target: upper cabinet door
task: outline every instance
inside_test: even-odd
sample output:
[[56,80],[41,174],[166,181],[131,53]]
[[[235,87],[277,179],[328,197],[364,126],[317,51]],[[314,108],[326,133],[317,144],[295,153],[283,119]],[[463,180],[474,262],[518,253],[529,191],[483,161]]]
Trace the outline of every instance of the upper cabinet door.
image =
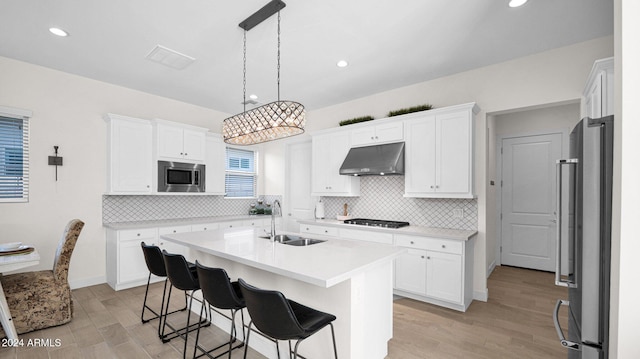
[[123,116],[109,114],[105,116],[108,124],[108,170],[107,193],[150,193],[152,189],[152,180],[153,176],[152,169],[152,127],[148,121],[130,118]]
[[157,154],[158,156],[166,159],[174,159],[180,161],[184,158],[183,143],[183,129],[179,127],[158,125],[157,130],[158,141]]
[[360,179],[352,176],[344,176],[339,174],[339,170],[350,148],[350,133],[345,131],[312,136],[312,196],[358,196],[360,191]]
[[405,122],[405,136],[406,140],[405,145],[405,196],[409,197],[418,196],[423,196],[429,193],[435,193],[436,189],[436,123],[435,116],[426,116],[423,118],[418,118]]
[[200,131],[196,131],[185,129],[183,132],[183,138],[184,142],[183,144],[184,158],[189,160],[198,161],[205,161],[206,136],[205,132]]
[[586,83],[583,93],[582,106],[582,116],[585,117],[597,118],[613,114],[614,70],[614,63],[613,58],[607,58],[595,61]]
[[470,115],[468,111],[436,116],[436,191],[441,193],[458,194],[464,196],[471,193],[472,181],[472,154],[471,143],[473,142],[471,136],[471,126]]
[[351,130],[351,146],[355,147],[385,143],[403,141],[403,123],[399,121],[397,122],[391,122],[377,125],[369,124],[363,124],[362,127]]
[[205,158],[206,172],[206,186],[205,184],[206,193],[212,194],[225,195],[225,145],[222,138],[209,134],[206,138],[206,154]]

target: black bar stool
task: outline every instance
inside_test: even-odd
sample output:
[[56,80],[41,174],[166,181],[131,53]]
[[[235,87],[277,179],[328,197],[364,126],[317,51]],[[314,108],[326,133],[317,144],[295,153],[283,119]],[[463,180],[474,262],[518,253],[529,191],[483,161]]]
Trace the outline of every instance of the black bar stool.
[[[143,304],[141,315],[141,321],[143,324],[155,319],[159,319],[158,328],[158,336],[161,337],[161,329],[163,320],[166,320],[166,315],[172,314],[179,311],[183,311],[187,309],[187,296],[185,291],[185,304],[183,308],[165,314],[163,313],[166,295],[168,281],[163,257],[160,248],[154,245],[148,245],[143,242],[142,241],[141,246],[149,273]],[[159,314],[151,308],[147,303],[149,287],[152,274],[156,276],[165,278],[164,283],[163,293],[160,310]],[[155,316],[145,319],[145,310],[150,311]]]
[[[190,292],[190,297],[188,309],[187,322],[185,328],[176,329],[170,324],[168,324],[166,319],[164,320],[161,333],[161,337],[164,343],[179,336],[184,339],[184,343],[183,358],[186,358],[186,353],[188,337],[189,332],[194,331],[204,323],[206,327],[210,325],[210,321],[200,317],[198,323],[190,324],[191,311],[194,298],[193,295],[200,288],[196,271],[191,270],[188,263],[183,255],[168,253],[165,249],[162,252],[168,278],[172,285],[169,290],[169,295],[166,302],[165,309],[165,313],[168,312],[171,298],[171,288],[173,287],[186,292]],[[171,332],[165,334],[165,330],[167,326],[171,329]]]
[[[332,322],[337,318],[333,315],[310,308],[291,300],[286,299],[282,293],[277,291],[260,289],[247,284],[243,279],[238,280],[251,319],[245,345],[244,359],[246,357],[252,323],[261,332],[275,341],[277,346],[277,340],[287,340],[289,344],[289,352],[294,354],[294,359],[298,357],[297,352],[300,342],[328,325],[331,327],[335,359],[337,359],[337,350],[334,329]],[[291,340],[296,340],[295,349],[291,352]]]
[[[227,353],[230,359],[233,350],[245,346],[242,342],[234,347],[233,345],[237,340],[237,332],[235,322],[236,313],[240,311],[242,322],[242,338],[245,339],[244,320],[244,315],[242,309],[246,307],[238,282],[231,282],[225,270],[221,268],[213,268],[204,266],[196,260],[196,266],[200,285],[203,297],[208,305],[221,310],[230,310],[232,314],[230,318],[214,309],[217,312],[231,320],[231,327],[229,341],[209,350],[204,349],[198,345],[198,341],[200,332],[200,326],[196,336],[196,344],[194,348],[194,359],[205,355],[211,358],[217,358]],[[213,357],[210,354],[214,351],[228,345],[228,349],[224,352]],[[200,314],[201,318],[205,306],[203,304]],[[204,353],[197,356],[197,349]]]

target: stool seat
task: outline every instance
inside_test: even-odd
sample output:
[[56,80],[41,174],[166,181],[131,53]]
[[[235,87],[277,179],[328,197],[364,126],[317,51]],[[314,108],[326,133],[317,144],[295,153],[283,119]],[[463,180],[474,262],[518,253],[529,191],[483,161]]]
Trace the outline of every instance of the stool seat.
[[[278,340],[287,340],[289,344],[289,351],[296,359],[299,344],[305,339],[322,329],[328,325],[331,329],[335,359],[337,359],[337,350],[334,329],[332,322],[337,319],[334,315],[317,310],[288,299],[279,291],[261,289],[253,286],[240,279],[238,281],[249,313],[251,317],[246,343],[247,347],[253,324],[261,333],[273,339],[277,346]],[[291,351],[291,340],[296,340],[295,349]],[[247,351],[245,346],[244,358],[246,359]]]

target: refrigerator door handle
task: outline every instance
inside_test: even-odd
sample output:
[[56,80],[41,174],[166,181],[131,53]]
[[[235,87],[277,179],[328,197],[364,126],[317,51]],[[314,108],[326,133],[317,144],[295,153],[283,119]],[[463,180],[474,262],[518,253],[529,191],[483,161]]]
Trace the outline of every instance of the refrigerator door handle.
[[580,344],[570,341],[565,338],[564,334],[560,325],[558,316],[559,310],[562,305],[569,306],[569,301],[561,299],[557,301],[553,314],[553,318],[556,331],[558,336],[560,340],[561,345],[567,348],[575,350],[580,350]]
[[[557,215],[556,238],[556,257],[555,280],[555,285],[570,288],[577,288],[577,283],[575,282],[561,277],[562,260],[562,226],[563,223],[562,218],[563,215],[562,210],[562,199],[563,195],[562,186],[562,166],[577,166],[578,160],[576,159],[562,159],[556,161],[557,195],[556,204],[557,208],[556,211]],[[575,187],[575,183],[569,184],[573,190]],[[575,259],[573,262],[574,266],[576,265]],[[574,232],[573,240],[575,240],[575,234]],[[575,267],[573,273],[575,273]]]

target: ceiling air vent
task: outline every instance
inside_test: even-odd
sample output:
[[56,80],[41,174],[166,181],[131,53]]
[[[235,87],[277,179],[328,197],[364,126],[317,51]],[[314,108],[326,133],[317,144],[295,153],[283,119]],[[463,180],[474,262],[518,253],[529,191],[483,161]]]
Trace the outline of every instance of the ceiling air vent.
[[160,45],[156,45],[156,46],[146,57],[148,60],[159,63],[165,66],[180,70],[185,68],[194,62],[195,58],[189,56],[170,49]]

